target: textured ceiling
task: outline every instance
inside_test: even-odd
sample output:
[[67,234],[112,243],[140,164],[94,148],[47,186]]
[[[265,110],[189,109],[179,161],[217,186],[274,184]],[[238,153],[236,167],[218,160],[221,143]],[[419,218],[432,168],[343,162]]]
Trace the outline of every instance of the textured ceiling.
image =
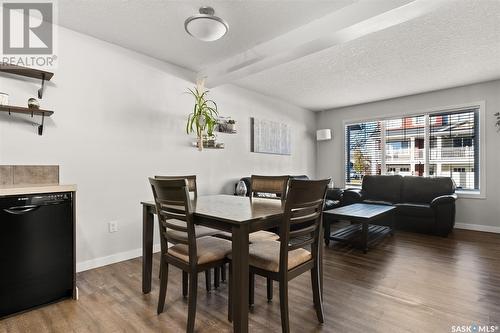
[[407,95],[500,78],[500,1],[492,0],[464,0],[449,2],[435,12],[385,30],[371,34],[350,42],[332,47],[328,49],[273,68],[245,78],[235,83],[239,85],[283,99],[312,110],[321,110]]
[[[285,63],[278,63],[260,72],[236,79],[233,83],[314,110],[321,110],[430,91],[500,78],[500,0],[439,0],[444,4],[434,10],[377,32],[369,33],[359,38],[334,45],[320,51],[293,59]],[[305,25],[311,26],[327,15],[360,4],[373,5],[373,1],[378,1],[402,6],[406,0],[206,0],[174,1],[170,0],[58,0],[59,22],[62,26],[123,46],[197,72],[240,54],[259,57],[256,46]],[[206,43],[196,40],[185,33],[183,23],[186,18],[196,13],[198,8],[204,5],[213,5],[217,14],[229,22],[230,32],[218,42]],[[289,38],[290,47],[299,47],[297,40]],[[313,41],[317,36],[312,33],[309,40]]]
[[[354,0],[247,0],[243,1],[229,0],[104,0],[58,0],[59,24],[69,28],[140,52],[197,72],[208,65],[249,49],[260,43],[268,40],[354,2]],[[228,34],[218,41],[210,43],[198,41],[187,34],[184,29],[184,20],[197,13],[200,6],[213,6],[217,14],[228,22],[230,28]]]

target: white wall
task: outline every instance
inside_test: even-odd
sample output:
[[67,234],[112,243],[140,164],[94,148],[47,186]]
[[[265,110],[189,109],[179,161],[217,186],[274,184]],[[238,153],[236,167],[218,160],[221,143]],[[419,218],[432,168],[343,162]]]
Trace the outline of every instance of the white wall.
[[[235,135],[220,134],[226,145],[226,150],[208,150],[201,152],[188,145],[192,140],[185,132],[185,120],[193,105],[192,97],[183,93],[193,83],[177,77],[191,75],[177,68],[122,48],[60,27],[59,32],[59,65],[41,103],[42,108],[55,110],[55,114],[47,121],[44,136],[38,136],[28,117],[0,115],[0,164],[59,164],[61,168],[61,182],[78,184],[77,260],[81,269],[140,254],[141,240],[141,208],[139,202],[152,198],[146,177],[158,174],[198,174],[200,194],[232,193],[233,185],[240,177],[252,174],[302,174],[315,175],[315,118],[312,112],[233,86],[223,86],[211,91],[211,97],[217,101],[221,114],[231,116],[236,120],[239,133]],[[292,156],[284,156],[250,153],[250,117],[284,121],[292,126]],[[10,94],[10,105],[26,105],[27,98],[35,96],[40,83],[32,80],[0,76],[0,90]],[[119,221],[119,232],[108,234],[107,221]]]
[[333,141],[320,142],[318,152],[317,177],[324,177],[329,176],[343,184],[344,178],[344,144],[343,140],[344,122],[349,120],[370,119],[379,116],[411,114],[417,112],[436,108],[485,101],[485,127],[482,131],[486,150],[485,161],[480,161],[486,165],[486,199],[472,199],[460,198],[457,204],[457,216],[456,221],[463,227],[469,227],[477,229],[500,232],[500,179],[498,175],[500,164],[500,135],[494,126],[495,120],[493,114],[500,111],[500,81],[493,81],[484,83],[449,89],[377,102],[336,109],[318,113],[316,119],[318,128],[331,128],[334,134]]

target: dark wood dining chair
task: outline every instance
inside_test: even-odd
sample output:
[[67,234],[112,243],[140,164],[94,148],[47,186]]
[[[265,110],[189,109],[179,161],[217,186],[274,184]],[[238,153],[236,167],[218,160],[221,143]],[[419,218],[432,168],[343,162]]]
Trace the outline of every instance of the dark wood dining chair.
[[[309,271],[311,275],[313,301],[319,323],[324,323],[320,283],[320,253],[321,249],[320,242],[322,213],[327,187],[330,180],[325,180],[290,180],[288,191],[285,201],[284,216],[280,229],[280,241],[264,241],[256,243],[250,245],[249,254],[250,276],[250,302],[253,303],[254,295],[254,278],[255,274],[265,277],[279,283],[280,304],[281,312],[282,332],[290,332],[288,310],[288,282],[299,275]],[[294,231],[290,230],[290,226],[294,226]],[[304,247],[310,247],[309,251]]]
[[[196,199],[198,195],[197,190],[197,175],[188,175],[182,176],[155,176],[155,179],[167,180],[178,179],[186,179],[188,184],[188,191],[191,198],[191,194],[194,199]],[[208,236],[212,236],[221,232],[218,230],[202,226],[195,225],[195,234],[197,238],[202,237]],[[183,272],[182,281],[183,288],[182,289],[183,296],[186,297],[188,292],[188,280],[187,273]],[[179,233],[178,231],[171,229],[167,229],[167,233],[171,234],[171,238],[175,239],[179,237],[187,237],[186,233]],[[208,269],[205,273],[206,289],[209,293],[211,289],[211,273]],[[214,268],[214,275],[215,279],[214,283],[215,287],[218,287],[218,270]],[[174,221],[173,223],[178,223]]]
[[[196,238],[193,220],[193,211],[188,189],[188,181],[184,179],[159,179],[149,178],[155,201],[159,223],[161,246],[161,268],[160,289],[157,312],[159,314],[163,312],[168,282],[169,264],[179,268],[189,276],[188,315],[187,332],[194,332],[198,279],[198,273],[220,266],[227,262],[226,256],[231,252],[231,242],[226,240],[209,236]],[[179,238],[177,234],[168,233],[168,228],[187,235]],[[168,247],[169,242],[176,245]]]
[[[252,175],[250,181],[251,193],[251,197],[256,197],[256,196],[283,200],[285,199],[289,180],[289,176],[274,176]],[[277,240],[280,238],[277,234],[267,231],[262,230],[249,234],[249,240],[251,243],[263,240]]]
[[[250,182],[250,196],[252,197],[269,195],[268,198],[275,199],[285,200],[287,192],[290,177],[286,175],[278,176],[252,175]],[[249,239],[250,243],[266,240],[278,240],[280,236],[275,233],[268,231],[262,230],[250,234]],[[269,302],[272,301],[273,295],[273,280],[269,278],[267,281],[267,298]],[[252,299],[249,304],[253,305]]]
[[[267,198],[281,199],[282,201],[285,197],[289,179],[289,176],[270,176],[252,175],[251,178],[250,191],[251,189],[250,197],[262,195]],[[253,243],[265,240],[277,240],[280,238],[276,233],[264,230],[260,230],[249,234],[249,243]],[[220,274],[218,270],[215,271],[214,285],[218,286],[219,277],[220,275],[224,281],[226,269],[224,266],[220,268]],[[225,232],[220,232],[214,236],[229,240],[233,239],[231,233]],[[271,301],[273,292],[272,280],[268,280],[268,300]]]
[[169,180],[174,179],[186,179],[188,183],[188,188],[189,194],[193,194],[194,198],[196,198],[198,194],[197,189],[197,176],[195,175],[191,175],[171,176],[165,176],[161,175],[161,176],[157,175],[156,177],[155,175],[155,179],[160,179],[165,180],[165,179]]
[[266,195],[275,195],[274,199],[275,198],[283,200],[286,198],[286,194],[289,180],[290,177],[286,175],[282,176],[272,176],[256,175],[252,175],[250,181],[250,189],[252,197]]

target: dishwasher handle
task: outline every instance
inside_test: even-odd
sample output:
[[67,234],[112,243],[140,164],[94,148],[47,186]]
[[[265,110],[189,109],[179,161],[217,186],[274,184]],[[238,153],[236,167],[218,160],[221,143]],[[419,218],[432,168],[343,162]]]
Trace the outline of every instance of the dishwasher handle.
[[17,215],[22,215],[36,210],[41,207],[37,205],[27,205],[25,206],[11,207],[7,209],[4,209],[5,212],[10,214]]

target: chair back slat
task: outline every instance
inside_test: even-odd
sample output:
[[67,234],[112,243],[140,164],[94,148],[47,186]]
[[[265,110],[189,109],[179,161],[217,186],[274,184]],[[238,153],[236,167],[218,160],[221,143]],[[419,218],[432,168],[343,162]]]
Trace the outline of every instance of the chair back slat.
[[259,194],[275,194],[278,199],[284,200],[286,197],[286,193],[288,185],[289,176],[271,176],[251,175],[251,197],[255,196]]
[[182,233],[180,234],[172,233],[172,232],[167,235],[167,232],[164,232],[163,235],[166,239],[168,237],[169,242],[177,244],[182,244],[189,245],[189,243],[188,239],[184,237]]
[[[197,254],[195,232],[193,220],[193,211],[189,194],[189,187],[187,178],[178,178],[163,177],[159,178],[149,178],[155,200],[160,229],[161,251],[163,255],[168,254],[168,243],[188,245],[189,264],[194,267],[197,263]],[[167,232],[172,229],[175,232]]]
[[291,231],[290,230],[289,237],[291,239],[293,239],[298,238],[304,236],[310,235],[315,232],[318,226],[316,224],[312,224],[308,226],[297,230]]
[[309,221],[313,220],[318,217],[319,213],[320,214],[322,213],[314,209],[314,211],[310,212],[306,215],[299,216],[290,218],[290,224],[298,224]]
[[174,219],[184,221],[186,221],[186,215],[181,213],[175,212],[163,211],[159,213],[169,219]]
[[172,229],[173,230],[182,232],[187,233],[188,230],[187,225],[187,224],[183,226],[183,225],[176,224],[167,222],[166,222],[162,224],[164,225],[163,226],[168,229]]
[[197,186],[196,175],[176,176],[157,176],[159,175],[155,176],[155,179],[165,180],[180,179],[186,179],[188,183],[188,191],[196,196],[197,196]]
[[[321,229],[323,206],[329,179],[321,180],[295,180],[293,179],[289,181],[288,191],[285,203],[284,216],[280,229],[280,271],[288,270],[288,252],[311,245],[311,251],[313,256],[313,260],[318,260],[319,240]],[[290,230],[293,225],[294,231]]]
[[289,252],[300,248],[303,248],[312,244],[315,242],[314,238],[309,238],[302,241],[289,244],[288,249]]

